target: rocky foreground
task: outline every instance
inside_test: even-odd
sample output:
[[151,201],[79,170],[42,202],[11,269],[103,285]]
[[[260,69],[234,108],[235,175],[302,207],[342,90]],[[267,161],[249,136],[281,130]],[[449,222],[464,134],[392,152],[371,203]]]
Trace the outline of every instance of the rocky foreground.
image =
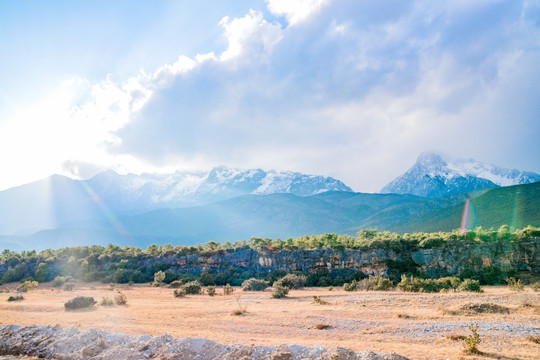
[[175,360],[188,359],[208,360],[215,359],[245,360],[252,359],[286,360],[303,359],[376,360],[406,360],[407,358],[394,354],[377,354],[369,351],[357,352],[342,348],[326,348],[319,346],[304,346],[295,344],[271,346],[237,345],[223,345],[207,339],[197,338],[189,338],[179,339],[169,335],[163,335],[155,337],[144,335],[137,337],[116,333],[107,332],[97,329],[82,330],[78,328],[63,328],[59,325],[53,326],[31,326],[5,325],[0,327],[0,357],[5,355],[26,356],[33,356],[49,359],[146,359],[151,358]]

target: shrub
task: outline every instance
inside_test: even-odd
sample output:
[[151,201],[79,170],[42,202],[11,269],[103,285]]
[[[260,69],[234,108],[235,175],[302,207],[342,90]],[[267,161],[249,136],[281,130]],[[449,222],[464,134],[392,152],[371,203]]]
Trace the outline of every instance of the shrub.
[[346,291],[356,291],[358,288],[358,284],[356,280],[351,281],[353,282],[347,283],[346,282],[343,286],[343,289]]
[[458,286],[458,291],[463,291],[478,292],[482,292],[479,281],[477,280],[466,279]]
[[290,289],[300,289],[304,287],[307,280],[307,276],[290,273],[278,280],[281,285],[289,288]]
[[154,273],[154,280],[152,284],[152,286],[157,287],[164,285],[164,281],[166,276],[165,272],[161,271],[157,271],[159,272]]
[[270,285],[267,281],[259,279],[253,278],[249,278],[251,279],[246,280],[242,283],[242,287],[243,291],[263,291]]
[[232,295],[235,290],[230,284],[226,284],[228,285],[225,285],[223,289],[224,293],[224,295]]
[[201,285],[198,281],[191,281],[193,282],[189,282],[182,286],[183,291],[184,289],[185,294],[199,294],[201,291],[202,286]]
[[114,300],[110,298],[104,297],[103,296],[100,302],[100,305],[103,306],[113,306],[114,304]]
[[313,296],[313,302],[314,302],[320,305],[327,305],[330,303],[322,299],[318,296]]
[[96,304],[96,302],[93,297],[82,296],[78,296],[76,297],[71,299],[67,302],[64,305],[66,310],[71,310],[85,308],[90,307]]
[[176,289],[173,291],[173,295],[176,297],[183,297],[187,294],[186,293],[184,288],[178,288],[180,289]]
[[276,282],[273,287],[272,297],[275,298],[282,298],[286,296],[289,292],[289,287],[285,286],[282,285],[277,282]]
[[21,285],[20,284],[17,288],[18,291],[26,292],[31,290],[37,287],[38,283],[37,281],[33,281],[27,280],[28,281],[24,281]]
[[70,280],[69,282],[65,282],[63,285],[63,290],[67,291],[71,291],[73,290],[75,286],[75,282]]
[[176,288],[175,289],[179,288],[184,284],[182,280],[174,280],[176,281],[172,281],[169,286],[172,288]]
[[523,291],[524,289],[524,285],[521,279],[517,279],[513,277],[509,277],[506,281],[507,281],[508,285],[509,288],[514,291]]
[[385,291],[392,289],[394,285],[390,279],[380,276],[369,276],[368,278],[360,280],[358,284],[358,289],[362,290],[366,290]]
[[231,313],[231,315],[240,316],[238,315],[243,315],[247,313],[247,305],[242,305],[240,302],[240,300],[241,296],[239,295],[236,296],[237,309],[233,310]]
[[215,296],[216,292],[216,287],[214,286],[208,286],[206,289],[207,294],[210,296]]
[[540,291],[540,282],[534,282],[536,283],[531,283],[530,285],[532,290],[536,292]]
[[20,301],[24,300],[24,296],[22,295],[17,295],[15,296],[9,296],[7,300],[9,302],[16,301]]
[[464,338],[464,352],[468,353],[472,353],[476,354],[480,352],[476,346],[482,342],[478,333],[478,324],[476,323],[471,323],[467,326],[471,332],[471,334]]
[[56,276],[52,282],[52,286],[55,287],[60,287],[64,284],[65,280],[64,280],[65,278],[61,276]]
[[127,298],[126,296],[121,290],[117,289],[117,294],[114,299],[117,305],[126,305],[127,303]]

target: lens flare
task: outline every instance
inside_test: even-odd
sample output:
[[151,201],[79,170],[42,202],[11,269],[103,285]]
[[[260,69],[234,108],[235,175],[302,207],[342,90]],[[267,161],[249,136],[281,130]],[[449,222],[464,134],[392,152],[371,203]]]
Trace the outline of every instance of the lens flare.
[[464,235],[467,229],[467,222],[469,211],[470,203],[470,199],[466,199],[463,212],[461,223],[461,235]]
[[86,181],[81,181],[82,186],[83,188],[92,200],[98,206],[105,216],[107,220],[114,228],[118,233],[124,237],[130,237],[128,232],[118,218],[107,206],[101,199],[100,197],[92,188]]

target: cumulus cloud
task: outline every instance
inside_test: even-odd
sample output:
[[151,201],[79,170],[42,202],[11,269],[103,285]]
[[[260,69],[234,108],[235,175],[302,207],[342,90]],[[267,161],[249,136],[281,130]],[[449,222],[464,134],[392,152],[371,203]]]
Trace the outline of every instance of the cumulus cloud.
[[108,79],[92,87],[91,100],[75,109],[78,117],[93,114],[104,123],[102,138],[109,154],[130,156],[152,165],[189,166],[224,164],[233,166],[287,169],[336,176],[359,191],[376,191],[411,165],[418,154],[427,149],[436,149],[457,156],[473,157],[502,165],[539,171],[537,160],[540,149],[535,136],[539,129],[536,93],[540,93],[540,35],[537,3],[526,1],[471,2],[457,1],[435,2],[411,1],[289,1],[267,0],[268,11],[288,19],[286,27],[265,18],[263,12],[254,10],[239,18],[224,17],[220,23],[228,46],[220,54],[209,53],[192,58],[181,56],[175,63],[163,66],[152,73],[142,73],[120,84]]

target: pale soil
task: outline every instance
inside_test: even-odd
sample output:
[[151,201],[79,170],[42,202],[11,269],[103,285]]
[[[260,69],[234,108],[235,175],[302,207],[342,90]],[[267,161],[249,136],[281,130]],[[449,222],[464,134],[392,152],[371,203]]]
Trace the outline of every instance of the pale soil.
[[[301,290],[292,290],[286,299],[271,299],[269,288],[266,292],[244,292],[237,288],[232,296],[222,296],[222,290],[218,288],[218,296],[192,295],[175,299],[170,288],[154,288],[147,285],[118,286],[127,295],[128,305],[111,307],[97,306],[92,310],[65,311],[63,303],[78,295],[92,296],[99,302],[103,296],[112,298],[117,294],[107,284],[83,284],[70,292],[55,289],[41,283],[36,290],[24,294],[25,300],[18,302],[7,302],[7,295],[0,293],[0,324],[39,325],[59,324],[65,327],[95,328],[132,335],[148,334],[154,336],[166,333],[180,338],[189,337],[208,338],[223,344],[271,345],[284,344],[320,345],[334,348],[340,346],[359,351],[392,352],[415,359],[457,359],[461,358],[540,359],[540,345],[527,340],[527,336],[540,336],[540,295],[529,289],[523,292],[514,292],[504,288],[487,288],[485,293],[414,294],[399,292],[345,292],[340,289],[316,288]],[[445,336],[451,334],[468,334],[467,323],[478,322],[482,343],[478,346],[484,355],[472,356],[463,354],[461,341],[450,340]],[[469,303],[491,303],[508,307],[510,314],[451,315],[448,311]],[[242,307],[247,307],[247,315],[235,316],[230,313],[238,308],[237,296]],[[328,302],[328,305],[319,305],[312,301],[315,295]],[[331,327],[322,331],[316,328],[316,324],[327,324]]]

